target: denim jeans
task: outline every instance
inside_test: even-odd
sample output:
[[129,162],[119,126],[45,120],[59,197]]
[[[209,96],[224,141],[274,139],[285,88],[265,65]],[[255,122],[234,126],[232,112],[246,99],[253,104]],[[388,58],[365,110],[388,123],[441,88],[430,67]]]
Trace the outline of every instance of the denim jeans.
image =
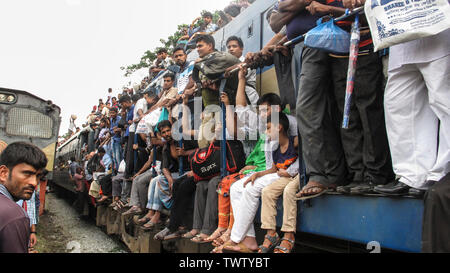
[[121,145],[120,140],[113,140],[112,143],[112,157],[116,171],[118,169],[119,165],[123,158],[122,153],[122,149]]

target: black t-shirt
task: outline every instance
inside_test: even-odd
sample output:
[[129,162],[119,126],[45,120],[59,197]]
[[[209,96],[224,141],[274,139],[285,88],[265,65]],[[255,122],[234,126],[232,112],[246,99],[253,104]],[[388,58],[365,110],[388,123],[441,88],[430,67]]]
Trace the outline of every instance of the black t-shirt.
[[0,253],[28,253],[28,246],[30,234],[30,221],[23,209],[14,202],[4,195],[0,193]]
[[[168,169],[171,173],[175,173],[179,172],[179,162],[178,158],[173,158],[170,152],[170,145],[175,145],[175,147],[178,147],[178,142],[172,141],[169,146],[169,144],[167,144],[163,147],[162,154],[162,168],[164,168]],[[183,142],[184,144],[184,148],[186,151],[194,149],[198,147],[197,145],[197,141],[193,142],[194,141],[188,141],[184,140]],[[183,171],[190,171],[190,166],[188,161],[188,157],[184,156],[186,157],[181,158],[183,159]]]

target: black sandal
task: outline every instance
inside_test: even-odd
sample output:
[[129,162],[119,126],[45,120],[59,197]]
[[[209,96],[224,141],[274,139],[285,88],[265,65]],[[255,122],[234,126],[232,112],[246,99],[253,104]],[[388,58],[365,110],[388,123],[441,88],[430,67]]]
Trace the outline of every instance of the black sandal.
[[271,236],[267,235],[264,237],[271,242],[270,243],[269,247],[263,246],[265,245],[260,245],[259,248],[262,251],[258,253],[268,253],[274,250],[274,249],[278,244],[280,242],[280,238],[277,232],[275,236]]

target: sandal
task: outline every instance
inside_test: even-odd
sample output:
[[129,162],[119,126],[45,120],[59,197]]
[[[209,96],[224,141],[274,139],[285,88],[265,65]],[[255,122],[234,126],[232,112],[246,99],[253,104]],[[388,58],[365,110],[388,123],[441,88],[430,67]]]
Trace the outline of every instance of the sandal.
[[[244,243],[240,242],[239,244],[235,245],[231,245],[231,244],[223,247],[223,253],[254,253],[258,250],[252,250],[247,247]],[[241,249],[239,250],[235,250],[230,248],[232,247],[238,247]]]
[[142,226],[142,229],[145,230],[151,230],[161,225],[163,223],[160,221],[156,223],[150,221],[148,222]]
[[212,242],[218,238],[226,232],[226,229],[224,230],[215,229],[217,230],[213,232],[210,236],[205,239],[204,238],[204,242]]
[[190,239],[190,241],[191,241],[198,244],[207,243],[205,240],[206,238],[201,236],[201,234],[197,234],[196,236]]
[[174,232],[165,236],[163,239],[165,241],[176,239],[180,238],[181,237],[181,233],[179,231],[175,231],[177,232]]
[[197,237],[197,234],[193,234],[191,233],[193,232],[189,231],[187,232],[180,237],[187,239],[191,239],[195,237],[196,235]]
[[270,242],[270,245],[267,247],[263,245],[261,245],[260,244],[258,253],[268,253],[274,250],[275,247],[279,244],[280,240],[280,238],[278,234],[276,232],[275,236],[266,235],[265,238],[266,239]]
[[224,244],[230,240],[230,238],[231,234],[228,232],[226,232],[223,234],[218,238],[212,242],[212,245],[216,247],[218,247]]
[[[282,238],[280,244],[280,245],[276,246],[274,252],[275,253],[291,253],[295,245],[295,242],[293,240],[285,238]],[[290,243],[291,244],[291,248],[281,247],[281,244],[282,241],[286,241]]]
[[125,204],[120,200],[119,199],[116,203],[116,207],[119,209],[121,209],[125,207]]
[[167,228],[165,228],[154,236],[154,240],[160,240],[160,241],[164,240],[166,236],[170,233],[170,230]]
[[141,217],[143,218],[137,220],[136,223],[138,225],[143,225],[150,221],[151,219],[151,217],[143,216],[145,217]]
[[[305,200],[317,197],[329,191],[331,191],[335,188],[332,186],[328,187],[314,181],[310,181],[299,193],[296,194],[296,200]],[[319,191],[316,190],[318,189]]]
[[221,245],[216,246],[210,253],[223,253],[223,248],[228,245],[230,245],[230,243],[227,243],[231,241],[229,239],[228,241]]

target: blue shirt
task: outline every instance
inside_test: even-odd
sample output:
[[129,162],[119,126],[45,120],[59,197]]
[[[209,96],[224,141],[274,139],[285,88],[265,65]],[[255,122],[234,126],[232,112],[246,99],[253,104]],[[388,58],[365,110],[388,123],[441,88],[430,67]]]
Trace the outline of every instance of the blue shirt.
[[[129,109],[128,109],[127,114],[127,118],[126,120],[128,125],[128,121],[132,121],[134,117],[134,110],[135,106],[133,103]],[[129,127],[131,126],[127,126],[126,132],[125,132],[124,136],[127,137],[129,136]]]
[[112,160],[110,156],[106,153],[105,153],[102,159],[103,164],[105,168],[105,172],[108,172],[110,169],[112,164]]
[[[286,26],[286,31],[288,39],[291,40],[296,37],[304,34],[316,26],[316,22],[321,16],[320,14],[312,15],[306,9],[304,10],[299,12],[296,17],[293,18]],[[278,2],[275,6],[275,10],[279,11],[278,10]],[[324,0],[318,0],[318,2],[324,4]],[[286,0],[281,0],[281,2],[285,1]]]
[[119,122],[121,119],[120,115],[119,117],[118,115],[113,121],[113,118],[110,119],[110,125],[111,123],[110,130],[112,137],[113,135],[113,140],[117,142],[119,141],[120,142],[121,137],[120,133],[114,133],[113,127],[118,127]]

